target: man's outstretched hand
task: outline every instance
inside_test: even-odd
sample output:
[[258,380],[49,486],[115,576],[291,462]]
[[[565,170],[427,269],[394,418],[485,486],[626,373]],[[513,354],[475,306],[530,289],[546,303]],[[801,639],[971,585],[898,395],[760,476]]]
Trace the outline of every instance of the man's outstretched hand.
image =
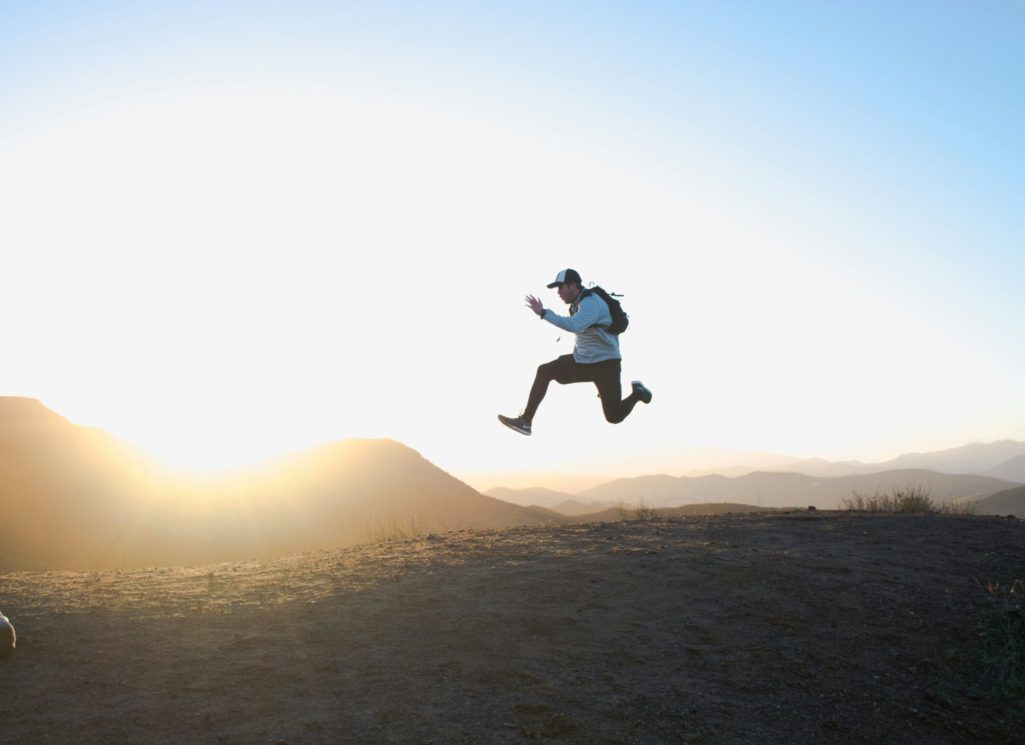
[[544,307],[540,299],[531,295],[526,296],[527,306],[536,314],[540,317],[544,315]]

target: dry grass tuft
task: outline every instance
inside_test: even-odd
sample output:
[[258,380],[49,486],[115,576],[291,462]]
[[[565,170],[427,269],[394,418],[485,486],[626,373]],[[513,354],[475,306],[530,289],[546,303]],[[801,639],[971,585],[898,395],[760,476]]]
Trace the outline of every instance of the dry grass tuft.
[[618,515],[620,521],[638,520],[652,520],[662,516],[658,509],[647,505],[643,499],[639,503],[633,506],[629,506],[621,502],[617,507]]
[[976,511],[972,503],[952,502],[938,504],[932,500],[929,489],[919,484],[911,483],[903,487],[893,487],[889,493],[877,491],[874,495],[868,496],[853,491],[852,497],[842,500],[842,506],[845,510],[860,512],[906,514],[914,513],[970,515]]

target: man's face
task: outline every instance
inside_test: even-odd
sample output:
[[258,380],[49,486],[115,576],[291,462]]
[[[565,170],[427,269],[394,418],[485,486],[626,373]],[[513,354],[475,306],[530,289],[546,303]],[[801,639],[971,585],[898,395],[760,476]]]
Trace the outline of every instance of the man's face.
[[567,304],[571,304],[576,299],[580,292],[580,285],[576,283],[563,283],[558,286],[557,291],[561,299]]

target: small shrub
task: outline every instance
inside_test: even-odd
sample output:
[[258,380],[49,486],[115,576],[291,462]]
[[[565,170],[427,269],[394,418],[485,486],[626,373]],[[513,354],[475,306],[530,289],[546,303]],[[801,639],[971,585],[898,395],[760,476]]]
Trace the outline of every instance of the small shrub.
[[932,500],[928,489],[920,485],[913,483],[903,487],[893,487],[889,493],[877,491],[873,496],[866,496],[853,491],[851,498],[842,499],[842,507],[849,511],[895,513],[933,513],[940,510]]
[[972,515],[976,514],[976,504],[969,502],[959,502],[951,501],[939,505],[935,507],[934,511],[940,514],[953,515]]
[[988,606],[979,625],[980,652],[987,676],[1004,694],[1013,695],[1025,691],[1025,584],[1019,579],[1009,586],[990,581],[984,586],[987,593]]
[[647,506],[643,499],[636,506],[630,507],[622,502],[617,506],[618,513],[620,521],[633,520],[649,520],[654,519],[660,516],[658,509]]

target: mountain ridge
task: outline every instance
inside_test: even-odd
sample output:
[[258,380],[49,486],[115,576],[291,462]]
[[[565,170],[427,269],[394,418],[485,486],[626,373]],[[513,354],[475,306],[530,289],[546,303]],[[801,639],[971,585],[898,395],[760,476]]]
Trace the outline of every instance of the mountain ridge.
[[[1025,483],[1025,442],[1007,439],[984,443],[972,443],[956,448],[923,453],[907,453],[888,460],[871,463],[853,460],[833,461],[817,458],[802,459],[768,454],[761,454],[762,465],[722,465],[718,467],[682,468],[671,476],[662,457],[662,468],[622,477],[609,476],[598,484],[593,476],[588,478],[592,483],[580,488],[565,487],[557,490],[575,497],[621,478],[649,478],[653,476],[663,476],[669,478],[718,476],[733,478],[756,473],[799,473],[807,476],[830,478],[881,473],[896,470],[924,470],[940,474],[989,476],[1016,483]],[[541,489],[552,488],[540,477],[532,488]],[[681,451],[680,464],[687,463],[686,451]],[[513,489],[512,497],[519,498],[520,489]],[[506,486],[488,488],[489,493]],[[742,452],[738,458],[751,454]]]
[[984,514],[1012,516],[1025,519],[1025,484],[1016,487],[998,492],[973,502],[974,506],[979,513]]
[[382,538],[464,528],[499,528],[556,522],[557,517],[482,495],[409,447],[390,439],[346,439],[278,458],[251,469],[203,477],[162,468],[104,431],[76,425],[30,400],[0,401],[0,546],[0,569],[105,568],[193,564],[273,556],[337,547]]
[[[0,397],[0,541],[5,547],[0,568],[123,567],[144,564],[192,564],[329,548],[382,537],[464,528],[499,528],[564,520],[587,515],[586,502],[600,509],[618,504],[670,507],[712,503],[745,504],[754,507],[838,507],[856,491],[869,494],[914,482],[929,489],[938,502],[969,498],[985,509],[988,497],[1019,484],[983,474],[949,474],[916,468],[836,477],[766,469],[739,475],[672,476],[665,473],[614,479],[574,493],[541,488],[481,493],[403,444],[387,438],[341,440],[282,456],[253,468],[204,477],[168,469],[103,430],[74,424],[33,398]],[[932,453],[909,454],[885,463],[959,463],[1013,469],[1025,458],[1025,443],[1004,440]],[[824,469],[850,466],[856,462],[831,463],[814,459],[806,462]]]
[[1014,457],[987,471],[982,475],[987,475],[1006,480],[1021,483],[1025,483],[1025,453]]
[[687,477],[656,476],[621,479],[582,492],[579,497],[600,501],[634,503],[642,502],[648,506],[671,507],[704,502],[731,502],[763,507],[791,507],[814,506],[820,509],[837,509],[856,492],[869,495],[913,484],[924,486],[935,501],[946,502],[965,497],[987,495],[1015,486],[1010,482],[972,474],[945,474],[917,469],[900,469],[878,473],[837,477],[818,477],[792,472],[761,471],[733,478],[719,476]]

